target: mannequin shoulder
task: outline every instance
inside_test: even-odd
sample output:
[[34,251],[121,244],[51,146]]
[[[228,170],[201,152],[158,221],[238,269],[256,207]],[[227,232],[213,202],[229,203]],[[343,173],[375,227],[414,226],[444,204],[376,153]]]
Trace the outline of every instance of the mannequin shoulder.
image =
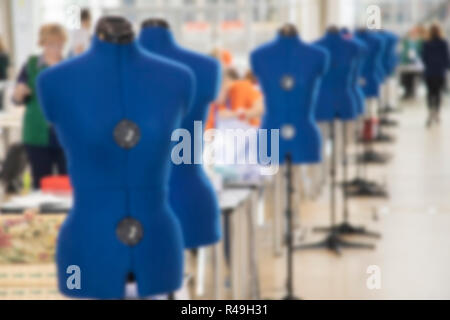
[[187,65],[193,72],[195,76],[199,81],[203,83],[212,81],[217,78],[221,71],[221,66],[218,60],[212,57],[196,52],[183,48],[181,48],[175,56],[176,60],[182,63]]
[[346,40],[347,48],[349,55],[355,57],[359,56],[361,52],[361,48],[359,44],[352,40]]
[[70,59],[62,62],[54,66],[48,68],[41,72],[38,77],[38,83],[55,84],[53,85],[67,83],[67,79],[77,79],[77,75],[81,65],[83,65],[83,56],[78,58]]
[[153,77],[157,74],[158,81],[164,84],[165,80],[169,80],[172,85],[178,82],[184,82],[186,81],[191,82],[195,81],[194,73],[192,69],[188,66],[184,64],[168,58],[150,53],[142,51],[140,56],[137,62],[138,64],[137,66],[141,74],[146,75]]
[[308,51],[307,49],[306,51],[311,59],[314,60],[321,62],[323,61],[324,63],[328,61],[330,58],[330,52],[328,48],[316,44],[312,44],[307,46]]
[[257,60],[261,58],[263,58],[271,54],[276,52],[276,45],[275,41],[270,41],[270,42],[263,44],[253,50],[251,53],[250,59],[253,61],[253,60]]

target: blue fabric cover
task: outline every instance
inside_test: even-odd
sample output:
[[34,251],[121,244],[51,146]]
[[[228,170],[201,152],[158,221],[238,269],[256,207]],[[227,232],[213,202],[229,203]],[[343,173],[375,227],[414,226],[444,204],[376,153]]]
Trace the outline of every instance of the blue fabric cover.
[[[256,49],[251,55],[251,62],[252,68],[259,81],[264,94],[266,111],[260,128],[269,130],[269,142],[271,129],[280,129],[279,152],[280,164],[285,164],[286,155],[290,155],[294,164],[316,163],[321,161],[321,136],[315,120],[315,107],[322,77],[326,72],[328,67],[329,55],[324,49],[304,43],[297,35],[292,37],[279,35],[274,40]],[[292,90],[283,90],[281,83],[286,76],[294,78]],[[283,129],[287,126],[295,129],[295,136],[291,139],[283,138]],[[271,154],[271,144],[268,143],[268,154]]]
[[398,42],[398,37],[393,33],[389,31],[385,30],[380,30],[378,34],[385,38],[386,47],[382,59],[382,63],[385,75],[388,77],[392,76],[395,71],[398,62],[398,58],[396,50]]
[[367,58],[362,70],[362,74],[361,78],[362,82],[361,84],[366,98],[374,98],[379,96],[380,87],[382,79],[382,74],[381,73],[382,67],[381,62],[384,49],[383,50],[384,43],[381,39],[372,32],[365,30],[358,30],[355,34],[356,38],[361,41],[366,45],[368,49],[368,53]]
[[316,120],[320,122],[329,122],[338,119],[345,121],[354,120],[358,114],[357,103],[352,80],[353,80],[360,52],[360,48],[354,43],[346,39],[338,32],[328,31],[322,38],[315,42],[316,45],[328,51],[330,56],[330,62],[328,71],[323,78],[318,98],[316,112]]
[[202,150],[199,146],[203,144],[203,127],[201,131],[194,133],[194,121],[200,121],[205,124],[210,104],[216,97],[221,81],[221,68],[217,60],[185,49],[177,45],[171,33],[167,28],[159,27],[147,27],[142,30],[139,39],[140,45],[147,50],[184,64],[192,70],[195,76],[197,85],[192,109],[188,116],[184,119],[181,127],[189,131],[192,137],[191,164],[173,165],[170,183],[170,203],[180,221],[183,232],[185,247],[194,248],[213,244],[219,241],[221,237],[221,222],[220,211],[216,194],[210,181],[206,175],[201,164],[194,164],[195,159],[202,159]]
[[368,49],[366,45],[361,41],[357,39],[354,35],[347,30],[344,29],[342,32],[343,36],[358,46],[358,52],[359,52],[356,64],[353,70],[351,78],[352,87],[352,91],[355,98],[357,113],[359,115],[363,115],[365,112],[365,96],[361,86],[360,79],[362,73],[363,67],[366,61],[368,53]]
[[[74,190],[74,206],[61,228],[58,239],[56,258],[60,291],[67,296],[82,298],[115,299],[124,298],[126,280],[129,273],[134,274],[138,287],[138,293],[142,297],[171,292],[181,287],[183,276],[183,243],[180,225],[168,203],[168,190],[172,131],[180,126],[183,116],[188,112],[196,81],[188,69],[146,53],[138,47],[136,42],[124,45],[117,45],[94,38],[91,49],[85,54],[44,71],[38,79],[38,89],[42,107],[47,118],[54,126],[67,156],[69,171]],[[139,125],[142,137],[133,149],[122,149],[116,142],[113,135],[115,128],[125,118]],[[133,247],[121,243],[115,231],[121,221],[129,216],[139,221],[143,228],[143,239]],[[81,271],[81,289],[70,290],[66,284],[70,275],[66,271],[70,265],[79,266]]]
[[381,87],[387,76],[386,71],[384,67],[384,58],[387,52],[387,40],[384,36],[380,34],[379,30],[373,30],[371,31],[370,31],[373,36],[377,38],[381,45],[379,49],[380,53],[379,60],[377,64],[377,72],[376,70],[378,81]]

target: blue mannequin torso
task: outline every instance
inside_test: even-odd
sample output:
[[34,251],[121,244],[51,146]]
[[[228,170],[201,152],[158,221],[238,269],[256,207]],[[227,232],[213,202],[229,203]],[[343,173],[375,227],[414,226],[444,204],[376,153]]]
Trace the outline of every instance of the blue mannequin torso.
[[379,71],[381,67],[381,58],[383,50],[383,44],[381,40],[376,36],[372,32],[364,30],[365,31],[357,31],[355,34],[356,38],[361,41],[366,45],[368,49],[368,53],[365,64],[362,69],[361,79],[363,80],[362,86],[364,94],[366,98],[374,98],[379,96],[380,78]]
[[378,35],[384,38],[386,46],[384,53],[382,57],[382,62],[384,73],[387,77],[392,76],[393,72],[394,73],[397,62],[396,45],[397,47],[398,37],[394,34],[385,30],[380,30]]
[[[172,64],[140,50],[136,42],[120,45],[102,41],[95,37],[91,49],[86,53],[43,72],[38,81],[39,94],[44,113],[49,121],[53,123],[67,156],[70,175],[74,191],[74,206],[63,225],[59,234],[56,257],[60,291],[65,295],[84,298],[119,299],[124,297],[127,278],[130,273],[135,276],[140,297],[171,292],[181,287],[183,275],[183,244],[180,226],[168,204],[167,188],[169,176],[172,131],[180,126],[181,120],[188,110],[195,83],[192,75],[188,69]],[[66,285],[68,275],[65,270],[71,265],[79,266],[81,273],[81,289],[70,290]]]
[[363,67],[367,58],[368,50],[366,45],[355,37],[348,31],[342,32],[343,36],[347,38],[347,39],[355,44],[358,48],[358,52],[359,52],[356,64],[353,70],[352,74],[352,78],[351,80],[353,92],[355,98],[356,104],[357,114],[361,115],[365,113],[365,97],[364,93],[360,84],[360,79]]
[[[261,129],[280,129],[279,154],[280,163],[284,164],[286,155],[290,155],[294,164],[311,163],[321,162],[321,136],[314,117],[315,106],[321,79],[326,71],[328,62],[328,55],[323,49],[303,43],[298,36],[287,36],[279,35],[276,39],[256,49],[251,56],[252,69],[259,80],[262,89],[264,93],[266,110]],[[289,132],[290,138],[286,140],[284,132]],[[271,151],[269,142],[268,147],[269,155]]]
[[381,45],[379,49],[380,53],[379,54],[379,60],[377,64],[377,74],[378,82],[381,84],[379,85],[383,84],[387,76],[386,71],[383,64],[384,62],[384,58],[386,54],[387,44],[387,39],[383,36],[380,34],[378,30],[374,31],[371,31],[372,36],[373,36],[378,39]]
[[321,122],[326,121],[332,121],[335,119],[340,119],[346,121],[354,119],[358,114],[356,98],[352,91],[353,87],[352,78],[354,74],[359,53],[359,49],[357,45],[343,38],[339,32],[333,32],[329,31],[323,38],[314,43],[327,50],[330,56],[330,62],[328,71],[323,78],[319,93],[315,115],[317,121]]
[[[185,245],[188,249],[213,244],[220,240],[221,236],[220,210],[215,190],[205,173],[202,165],[193,163],[195,159],[202,159],[202,150],[197,146],[203,144],[203,130],[210,104],[216,97],[221,80],[220,64],[214,59],[179,47],[175,42],[170,31],[166,28],[160,27],[147,27],[142,29],[139,40],[141,46],[151,52],[184,64],[192,70],[197,84],[192,110],[183,121],[181,127],[189,131],[192,138],[198,139],[193,143],[192,153],[191,164],[173,165],[170,183],[170,203],[181,224]],[[194,133],[194,121],[201,121],[203,125],[202,132]]]

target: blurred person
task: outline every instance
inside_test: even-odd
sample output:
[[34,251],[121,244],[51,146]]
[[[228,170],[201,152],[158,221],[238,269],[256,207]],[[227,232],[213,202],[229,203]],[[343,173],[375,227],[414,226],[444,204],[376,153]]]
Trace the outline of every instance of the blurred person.
[[445,39],[441,28],[439,24],[435,23],[430,27],[428,40],[424,42],[422,53],[422,58],[425,69],[424,74],[427,90],[427,100],[429,112],[427,123],[426,122],[428,128],[434,123],[440,123],[440,109],[442,97],[442,92],[444,88],[447,69],[450,67],[450,60],[448,43]]
[[81,28],[73,31],[71,37],[71,43],[69,53],[70,56],[75,56],[80,54],[86,51],[89,47],[91,40],[91,29],[92,21],[91,14],[89,9],[82,9],[80,13]]
[[230,84],[225,97],[225,101],[222,101],[221,106],[221,112],[219,112],[219,116],[228,118],[233,117],[242,121],[248,122],[252,127],[260,127],[260,118],[264,112],[263,103],[263,97],[259,89],[256,84],[256,80],[250,71],[244,78],[240,79],[238,78],[233,80]]
[[6,82],[8,78],[8,72],[10,61],[9,56],[6,50],[6,48],[3,42],[3,40],[0,36],[0,111],[4,109],[4,95],[6,84]]
[[424,40],[426,32],[423,30],[423,26],[420,25],[410,30],[407,35],[403,40],[401,44],[401,48],[400,61],[403,66],[403,71],[401,75],[401,82],[404,89],[404,94],[402,99],[410,99],[415,97],[415,84],[416,80],[421,74],[421,63],[420,59]]
[[[222,84],[218,95],[215,102],[212,103],[209,113],[208,120],[206,125],[206,129],[217,128],[217,118],[225,119],[232,118],[236,118],[237,114],[228,108],[225,107],[227,103],[227,97],[229,90],[231,86],[235,81],[239,79],[239,75],[237,71],[233,68],[226,68],[223,74]],[[212,56],[216,57],[213,52]]]
[[22,138],[31,167],[34,189],[40,189],[40,182],[42,178],[53,174],[54,167],[56,167],[59,175],[67,175],[66,163],[63,151],[60,146],[53,128],[49,125],[44,116],[39,103],[36,90],[36,81],[39,74],[45,69],[55,65],[63,60],[63,50],[66,39],[66,33],[62,26],[58,24],[48,24],[41,27],[39,34],[39,45],[42,49],[42,54],[38,56],[30,56],[20,72],[18,77],[16,86],[13,93],[13,102],[17,105],[26,105],[26,109],[23,121]]
[[216,48],[212,51],[211,55],[217,59],[221,62],[223,68],[227,68],[232,66],[231,65],[233,64],[233,55],[228,50]]

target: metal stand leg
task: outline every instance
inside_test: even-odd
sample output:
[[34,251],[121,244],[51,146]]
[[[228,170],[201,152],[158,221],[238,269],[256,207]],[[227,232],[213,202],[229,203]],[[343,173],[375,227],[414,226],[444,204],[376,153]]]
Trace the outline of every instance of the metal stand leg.
[[282,221],[282,204],[283,202],[281,196],[282,191],[283,173],[282,174],[283,168],[280,168],[280,172],[275,176],[273,197],[274,201],[273,202],[273,224],[274,256],[281,256],[282,252],[282,236],[283,232]]
[[286,213],[287,227],[286,237],[287,247],[287,280],[286,284],[287,294],[282,300],[299,300],[294,294],[294,273],[293,266],[294,268],[293,256],[294,252],[293,243],[293,218],[292,201],[294,191],[292,177],[292,162],[291,155],[287,154],[286,157],[286,167],[287,197]]
[[[366,228],[362,226],[353,226],[350,222],[348,200],[348,196],[345,186],[343,189],[343,222],[330,230],[330,228],[318,228],[314,231],[323,232],[329,232],[331,231],[341,235],[358,235],[370,237],[375,238],[379,238],[382,236],[378,233],[366,230]],[[345,122],[343,125],[343,174],[344,184],[346,183],[348,178],[348,174],[347,141],[347,125]]]
[[330,139],[332,142],[332,160],[330,174],[331,177],[330,214],[331,225],[326,230],[330,234],[322,241],[317,243],[300,245],[295,248],[299,250],[316,249],[328,249],[339,255],[340,255],[342,249],[375,249],[374,245],[362,243],[353,243],[342,240],[336,230],[336,214],[335,205],[336,201],[335,197],[336,185],[336,150],[335,127],[334,120],[330,124]]

